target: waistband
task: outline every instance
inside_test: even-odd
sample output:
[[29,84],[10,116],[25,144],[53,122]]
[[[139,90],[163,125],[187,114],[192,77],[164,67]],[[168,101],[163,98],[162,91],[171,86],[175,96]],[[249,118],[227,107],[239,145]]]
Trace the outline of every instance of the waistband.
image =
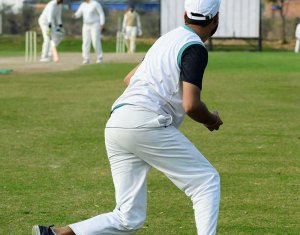
[[122,107],[126,105],[132,105],[134,104],[126,103],[123,103],[119,104],[112,108],[112,111],[111,109],[110,115],[117,109]]

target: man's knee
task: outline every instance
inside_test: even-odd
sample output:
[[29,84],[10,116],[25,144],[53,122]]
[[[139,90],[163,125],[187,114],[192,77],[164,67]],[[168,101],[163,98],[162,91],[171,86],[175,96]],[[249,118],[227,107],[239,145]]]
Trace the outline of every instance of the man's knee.
[[120,216],[120,212],[117,214],[119,214],[122,228],[126,231],[131,231],[133,232],[138,230],[143,227],[144,223],[145,223],[146,215],[144,215],[136,213],[128,212],[129,213],[124,213]]
[[208,172],[206,173],[204,177],[202,176],[204,175],[200,175],[197,181],[196,192],[197,193],[204,193],[211,192],[218,193],[220,190],[220,176],[218,172],[213,168]]
[[213,169],[210,174],[209,178],[209,182],[208,182],[210,185],[215,187],[219,189],[220,185],[220,176],[217,170]]

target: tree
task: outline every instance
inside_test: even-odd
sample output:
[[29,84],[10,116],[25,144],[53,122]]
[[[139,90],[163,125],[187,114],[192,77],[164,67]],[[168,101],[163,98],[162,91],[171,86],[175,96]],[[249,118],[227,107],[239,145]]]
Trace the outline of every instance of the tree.
[[281,32],[282,44],[286,44],[287,43],[286,34],[286,21],[285,2],[289,1],[287,0],[266,0],[269,2],[273,3],[273,8],[274,10],[278,10],[280,13],[280,15],[282,23],[282,28]]
[[18,12],[14,12],[13,9],[13,5],[3,4],[2,3],[0,10],[0,15],[2,15],[3,19],[3,33],[10,34],[23,34],[25,31],[32,30],[36,23],[36,19],[35,12],[34,8],[30,7],[24,7]]

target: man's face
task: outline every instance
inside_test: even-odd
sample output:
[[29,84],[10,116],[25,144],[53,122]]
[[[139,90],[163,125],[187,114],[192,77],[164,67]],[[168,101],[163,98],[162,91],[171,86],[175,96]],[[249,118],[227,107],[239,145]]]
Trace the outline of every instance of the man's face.
[[212,28],[214,29],[211,31],[210,37],[212,37],[216,32],[218,28],[219,24],[218,24],[214,27],[216,28]]
[[213,22],[215,25],[211,32],[210,37],[212,37],[216,32],[218,28],[219,24],[219,12],[216,16],[216,18]]

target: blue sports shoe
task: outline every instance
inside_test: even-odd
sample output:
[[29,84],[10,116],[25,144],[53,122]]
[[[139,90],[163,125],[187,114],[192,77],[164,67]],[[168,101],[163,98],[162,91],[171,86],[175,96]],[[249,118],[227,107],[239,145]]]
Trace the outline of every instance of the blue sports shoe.
[[53,225],[47,227],[47,226],[34,225],[36,226],[33,226],[32,231],[32,235],[56,235],[52,228],[53,227],[55,226]]

